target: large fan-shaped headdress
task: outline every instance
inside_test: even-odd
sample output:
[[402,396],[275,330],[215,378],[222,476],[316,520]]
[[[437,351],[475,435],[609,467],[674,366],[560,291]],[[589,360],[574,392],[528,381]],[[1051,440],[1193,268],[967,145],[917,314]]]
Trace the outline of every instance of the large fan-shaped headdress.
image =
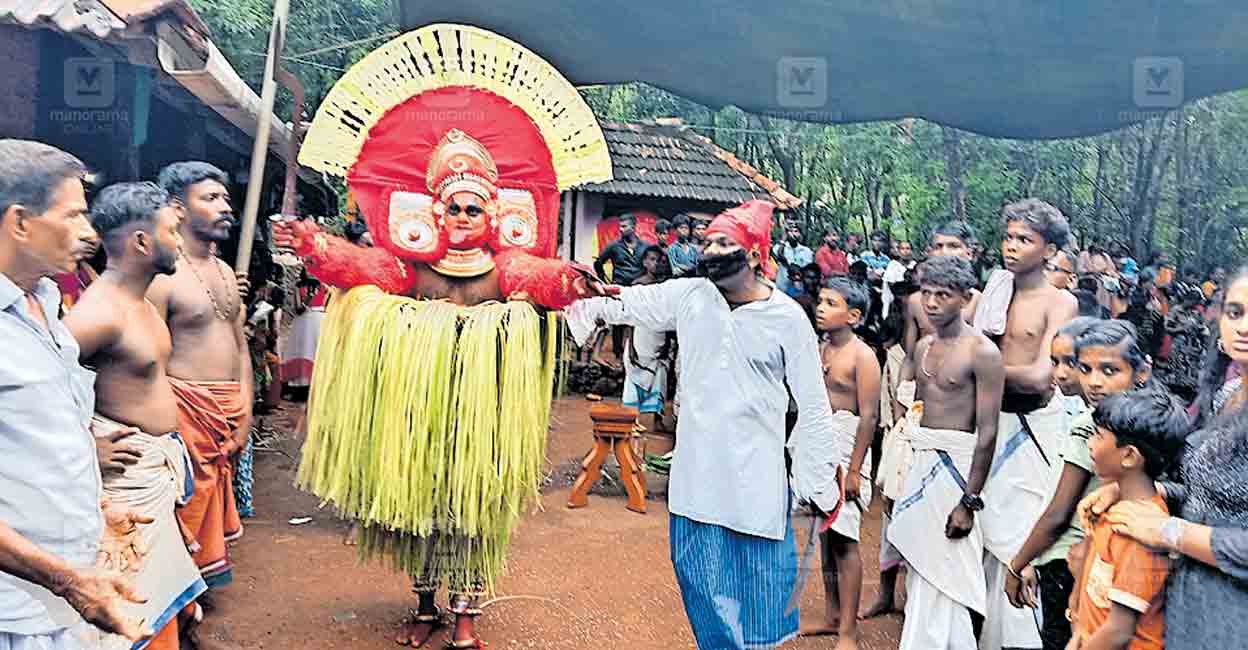
[[593,113],[570,82],[542,58],[509,39],[475,27],[439,23],[414,30],[389,41],[356,64],[334,86],[320,106],[302,146],[300,164],[345,178],[377,242],[403,258],[429,262],[441,258],[447,247],[435,214],[441,191],[497,192],[498,209],[493,216],[493,250],[519,248],[546,258],[554,254],[559,192],[575,185],[611,180],[611,165],[605,140]]

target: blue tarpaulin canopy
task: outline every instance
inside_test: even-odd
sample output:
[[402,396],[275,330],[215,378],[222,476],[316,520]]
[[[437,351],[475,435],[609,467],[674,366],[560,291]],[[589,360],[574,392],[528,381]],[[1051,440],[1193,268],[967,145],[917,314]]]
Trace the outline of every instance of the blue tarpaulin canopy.
[[1248,86],[1248,3],[1241,0],[725,0],[456,0],[452,2],[396,0],[404,30],[439,22],[471,24],[503,34],[545,57],[577,85],[643,81],[712,107],[735,105],[747,111],[808,121],[837,123],[917,117],[987,135],[1020,138],[1050,138],[1088,135],[1115,129],[1190,100]]

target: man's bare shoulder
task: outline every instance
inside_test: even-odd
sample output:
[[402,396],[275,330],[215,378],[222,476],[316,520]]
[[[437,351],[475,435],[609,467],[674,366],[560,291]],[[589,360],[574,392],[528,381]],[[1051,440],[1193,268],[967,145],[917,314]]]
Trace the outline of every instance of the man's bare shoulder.
[[972,334],[974,339],[972,347],[974,358],[977,364],[985,363],[1003,365],[1003,357],[997,344],[981,332],[977,331]]
[[[171,300],[174,293],[177,282],[174,275],[157,275],[152,281],[148,288],[147,295],[147,299],[161,308],[166,307]],[[181,268],[180,260],[177,267]]]
[[1050,286],[1049,289],[1052,299],[1047,302],[1049,313],[1063,313],[1072,311],[1077,312],[1078,308],[1078,299],[1069,291],[1060,289]]
[[105,283],[96,281],[86,288],[66,315],[66,320],[72,320],[82,323],[90,322],[93,327],[115,327],[119,330],[124,318],[119,308],[121,295],[118,289]]
[[238,286],[236,274],[232,266],[222,259],[214,255],[213,258],[227,285],[236,291]]
[[175,272],[171,274],[163,274],[155,276],[149,287],[149,294],[154,291],[172,292],[185,283],[188,279],[192,278],[191,272],[186,267],[184,262],[180,260],[177,264]]

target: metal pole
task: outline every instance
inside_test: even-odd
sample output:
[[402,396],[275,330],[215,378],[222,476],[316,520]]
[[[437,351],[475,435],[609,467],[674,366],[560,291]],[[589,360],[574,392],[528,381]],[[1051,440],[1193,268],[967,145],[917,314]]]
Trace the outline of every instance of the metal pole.
[[[248,273],[249,269],[260,199],[264,183],[264,174],[276,88],[275,71],[280,50],[283,43],[289,10],[289,0],[275,0],[272,24],[261,92],[261,107],[254,141],[237,258],[234,271],[244,274]],[[289,165],[296,165],[297,161],[289,161]]]

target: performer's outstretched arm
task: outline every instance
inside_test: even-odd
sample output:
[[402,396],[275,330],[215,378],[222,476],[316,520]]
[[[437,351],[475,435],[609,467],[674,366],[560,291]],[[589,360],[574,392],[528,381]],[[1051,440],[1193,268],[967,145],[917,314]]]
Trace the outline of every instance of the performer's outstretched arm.
[[415,276],[408,264],[385,249],[360,247],[350,243],[344,239],[324,233],[313,223],[305,220],[292,223],[284,222],[273,222],[273,236],[275,245],[292,249],[304,262],[309,273],[327,284],[344,289],[364,285],[374,285],[390,294],[406,294],[414,284]]
[[577,300],[599,294],[592,289],[596,279],[589,267],[557,259],[542,258],[517,250],[500,253],[496,259],[499,287],[505,298],[520,297],[550,309],[562,309]]

